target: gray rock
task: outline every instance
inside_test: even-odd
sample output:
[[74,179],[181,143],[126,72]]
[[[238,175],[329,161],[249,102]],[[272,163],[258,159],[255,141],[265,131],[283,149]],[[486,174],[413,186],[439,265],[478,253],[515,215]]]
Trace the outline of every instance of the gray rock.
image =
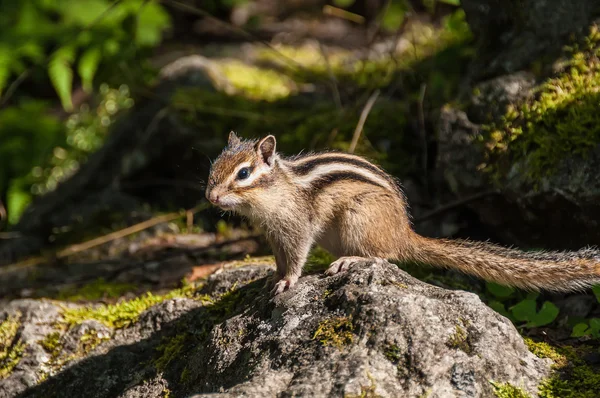
[[[214,276],[209,284],[219,291],[238,280],[236,287],[212,305],[189,299],[169,300],[146,311],[134,325],[114,332],[110,341],[103,342],[85,358],[69,364],[59,373],[33,388],[15,382],[38,371],[39,366],[28,362],[0,383],[0,396],[160,397],[170,392],[171,396],[222,397],[299,396],[331,397],[372,394],[384,397],[410,396],[449,397],[493,397],[491,381],[514,384],[535,395],[539,381],[549,373],[549,360],[542,360],[530,353],[513,325],[481,302],[475,294],[441,289],[418,281],[390,263],[366,261],[354,266],[349,272],[328,278],[317,275],[304,276],[294,289],[271,299],[263,288],[264,278],[253,280],[273,268],[266,265],[253,265],[225,270]],[[53,318],[57,307],[35,306],[21,301],[10,306],[21,306],[25,328],[36,328],[27,321],[40,318],[43,311]],[[27,338],[28,351],[38,343]]]

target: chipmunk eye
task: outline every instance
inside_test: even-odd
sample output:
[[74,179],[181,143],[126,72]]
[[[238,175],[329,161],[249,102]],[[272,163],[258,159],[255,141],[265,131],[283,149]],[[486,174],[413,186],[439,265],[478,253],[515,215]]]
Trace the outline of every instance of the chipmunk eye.
[[245,167],[238,171],[237,178],[237,179],[242,180],[243,180],[249,177],[250,173],[250,172],[249,168]]

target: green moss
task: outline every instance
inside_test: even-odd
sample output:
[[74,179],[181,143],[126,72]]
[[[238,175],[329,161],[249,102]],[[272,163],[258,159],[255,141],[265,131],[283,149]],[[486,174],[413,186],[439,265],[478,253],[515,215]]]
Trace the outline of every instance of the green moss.
[[160,354],[153,362],[156,369],[160,372],[164,372],[171,361],[178,357],[184,349],[185,344],[189,337],[189,333],[183,333],[175,336],[166,340],[155,349]]
[[525,341],[532,353],[541,358],[549,358],[554,361],[553,370],[553,374],[539,386],[539,396],[542,398],[590,398],[600,396],[600,370],[587,363],[582,359],[585,355],[592,354],[598,354],[598,348],[585,346],[577,347],[565,346],[555,347],[543,342],[535,342],[527,337]]
[[305,265],[304,269],[306,273],[319,272],[326,270],[330,265],[336,258],[324,249],[316,245],[311,251]]
[[455,332],[446,343],[448,347],[459,349],[469,355],[472,354],[473,349],[469,341],[469,336],[467,332],[460,326],[456,324]]
[[[567,358],[564,352],[565,348],[562,349],[554,347],[544,342],[534,342],[530,337],[525,337],[524,341],[528,348],[532,353],[540,358],[548,358],[552,360],[558,366],[565,366],[567,363]],[[560,351],[564,353],[558,352]]]
[[400,349],[397,345],[393,344],[386,344],[384,347],[384,354],[387,359],[394,364],[398,365],[400,362],[401,357],[401,353]]
[[86,355],[94,350],[100,344],[105,341],[110,340],[109,336],[98,332],[98,331],[92,329],[88,331],[80,338],[78,350],[82,355]]
[[353,332],[354,328],[351,317],[335,317],[322,321],[318,326],[313,336],[313,340],[317,340],[324,346],[333,346],[339,348],[351,344],[354,338]]
[[502,384],[500,383],[492,383],[494,389],[494,393],[497,398],[530,398],[532,397],[520,388],[514,386],[509,383]]
[[91,352],[99,345],[103,342],[109,340],[111,336],[90,328],[80,337],[74,352],[65,351],[61,338],[60,332],[53,332],[45,336],[45,338],[38,343],[50,354],[50,359],[45,365],[39,376],[38,383],[57,373],[67,364],[75,359],[87,356]]
[[60,340],[61,334],[58,332],[53,332],[45,336],[44,340],[39,341],[40,345],[53,357],[56,357],[60,351],[62,347]]
[[220,67],[226,78],[238,93],[252,99],[272,101],[287,97],[296,89],[294,82],[288,76],[271,69],[265,69],[249,65],[240,61],[234,60],[229,60],[220,62]]
[[98,300],[104,298],[117,298],[123,295],[124,293],[137,290],[134,284],[122,283],[106,282],[104,278],[98,278],[97,280],[81,287],[66,289],[60,292],[57,298],[63,301],[89,301]]
[[585,155],[600,142],[600,114],[598,110],[600,83],[600,31],[594,24],[589,35],[582,43],[567,49],[569,60],[568,67],[557,75],[549,78],[539,86],[537,94],[520,105],[510,105],[502,119],[485,126],[481,141],[485,144],[488,160],[480,166],[498,180],[507,174],[514,163],[521,160],[525,161],[524,174],[533,181],[551,174],[562,159],[574,155]]
[[180,378],[180,382],[184,384],[187,384],[191,379],[191,372],[188,367],[187,364],[181,374]]
[[0,324],[0,380],[6,378],[20,361],[24,353],[25,344],[17,337],[17,333],[20,326],[19,318],[20,314],[18,315],[10,316]]
[[69,326],[75,325],[89,319],[94,319],[112,328],[121,328],[126,327],[135,322],[141,313],[153,306],[169,299],[185,297],[192,297],[195,289],[192,285],[187,285],[182,288],[174,290],[164,295],[155,295],[149,292],[142,296],[129,300],[122,301],[115,304],[79,307],[73,308],[64,308],[62,314],[64,323]]

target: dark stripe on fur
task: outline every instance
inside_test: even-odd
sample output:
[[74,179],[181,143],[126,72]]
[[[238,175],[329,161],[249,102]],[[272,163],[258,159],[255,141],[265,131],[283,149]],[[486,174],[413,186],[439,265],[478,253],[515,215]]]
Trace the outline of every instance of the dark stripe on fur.
[[342,156],[330,155],[325,154],[300,164],[296,164],[294,163],[302,161],[302,158],[295,159],[293,160],[290,168],[294,174],[303,176],[308,174],[316,167],[323,164],[342,163],[353,165],[370,171],[395,185],[395,182],[389,175],[379,168],[363,159],[357,158],[351,158]]
[[316,192],[321,190],[327,186],[343,181],[349,181],[360,182],[369,184],[380,187],[385,189],[386,187],[372,180],[357,173],[348,171],[344,172],[332,172],[328,174],[324,175],[319,178],[314,180],[311,185],[312,190]]

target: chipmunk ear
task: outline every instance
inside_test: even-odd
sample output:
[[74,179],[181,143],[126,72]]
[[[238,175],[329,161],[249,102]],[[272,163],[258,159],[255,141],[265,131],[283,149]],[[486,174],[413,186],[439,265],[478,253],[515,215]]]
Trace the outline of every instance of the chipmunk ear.
[[271,166],[273,163],[273,158],[275,154],[276,144],[276,140],[273,135],[269,135],[262,139],[257,143],[256,148],[262,160],[267,164]]
[[230,131],[228,139],[228,147],[233,147],[238,146],[241,142],[240,138],[236,135],[234,131]]

